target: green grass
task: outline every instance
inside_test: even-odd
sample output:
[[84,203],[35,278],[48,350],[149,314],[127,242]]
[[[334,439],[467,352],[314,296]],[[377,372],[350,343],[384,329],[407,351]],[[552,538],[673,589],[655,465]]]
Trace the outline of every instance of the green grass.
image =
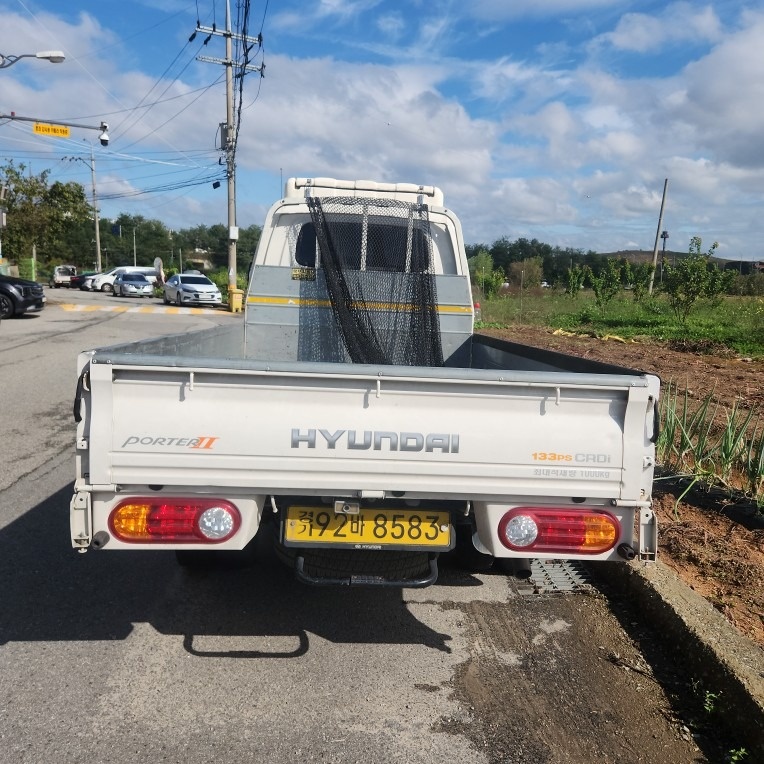
[[686,326],[681,324],[672,313],[665,298],[659,295],[646,298],[640,305],[633,300],[630,292],[625,292],[610,303],[604,311],[599,310],[590,291],[583,291],[575,298],[549,290],[530,290],[521,297],[516,294],[481,301],[483,326],[501,327],[519,324],[544,326],[600,336],[607,334],[615,334],[625,339],[646,336],[662,340],[677,340],[704,345],[724,346],[743,356],[764,357],[764,300],[760,297],[727,297],[712,301],[700,301],[688,319]]

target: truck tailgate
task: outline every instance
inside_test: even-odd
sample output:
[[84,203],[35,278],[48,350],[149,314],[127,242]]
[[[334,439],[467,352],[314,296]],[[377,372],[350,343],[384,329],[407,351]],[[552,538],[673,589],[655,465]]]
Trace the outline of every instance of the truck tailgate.
[[367,494],[399,492],[411,496],[484,499],[522,495],[604,498],[634,501],[644,498],[643,470],[651,468],[651,440],[658,380],[648,375],[591,375],[463,369],[375,368],[336,364],[281,364],[240,363],[240,368],[184,368],[93,360],[89,367],[89,391],[84,409],[89,484],[102,487],[122,484],[245,487],[256,493]]

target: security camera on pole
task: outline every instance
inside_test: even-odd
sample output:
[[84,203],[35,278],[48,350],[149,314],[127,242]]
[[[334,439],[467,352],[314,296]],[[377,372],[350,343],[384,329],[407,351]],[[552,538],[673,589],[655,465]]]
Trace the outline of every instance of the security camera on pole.
[[[228,275],[229,305],[231,310],[236,310],[234,296],[239,294],[236,285],[237,266],[236,261],[236,246],[238,238],[238,229],[236,221],[235,172],[236,131],[234,120],[233,67],[237,66],[237,76],[242,77],[249,71],[258,71],[263,76],[263,66],[248,65],[246,57],[253,44],[262,45],[261,36],[255,38],[232,33],[231,26],[230,0],[226,1],[226,27],[224,32],[213,27],[204,27],[197,22],[197,28],[188,40],[193,40],[198,32],[206,33],[205,46],[214,35],[222,35],[225,39],[225,59],[197,56],[198,61],[223,64],[226,68],[226,123],[221,126],[221,149],[225,154],[228,189]],[[234,39],[244,44],[245,56],[244,62],[234,62],[232,58],[232,43]]]

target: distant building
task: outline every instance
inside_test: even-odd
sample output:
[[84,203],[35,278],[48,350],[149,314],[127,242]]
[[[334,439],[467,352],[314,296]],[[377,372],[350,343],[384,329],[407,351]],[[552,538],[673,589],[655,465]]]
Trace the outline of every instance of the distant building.
[[208,271],[213,269],[213,263],[208,259],[197,254],[191,257],[183,257],[183,266],[185,270],[190,269],[194,269],[202,271]]

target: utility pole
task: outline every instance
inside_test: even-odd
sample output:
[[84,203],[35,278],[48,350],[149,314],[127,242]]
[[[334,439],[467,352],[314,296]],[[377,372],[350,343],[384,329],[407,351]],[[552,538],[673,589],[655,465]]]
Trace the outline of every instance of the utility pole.
[[97,273],[102,273],[102,255],[100,237],[100,230],[97,197],[95,162],[93,147],[91,143],[90,148],[90,162],[80,156],[63,157],[71,161],[80,161],[89,166],[91,170],[92,200],[95,228],[95,239],[96,255],[95,268]]
[[658,249],[658,243],[660,236],[663,220],[663,216],[667,191],[668,179],[665,179],[659,217],[654,246],[652,263],[653,269],[650,276],[648,293],[652,295],[653,291],[655,272],[657,267]]
[[96,270],[99,274],[102,269],[101,255],[100,232],[97,199],[96,185],[95,162],[93,149],[91,144],[91,162],[90,162],[92,186],[93,208],[94,212],[95,228],[96,260]]
[[[225,59],[197,56],[199,61],[222,64],[226,67],[226,123],[221,126],[221,148],[225,154],[228,192],[228,281],[229,291],[236,288],[237,267],[236,262],[236,248],[239,234],[236,222],[236,192],[235,171],[236,129],[234,122],[234,105],[232,44],[234,39],[244,44],[247,50],[254,44],[261,45],[262,41],[260,36],[254,38],[233,33],[231,27],[230,0],[226,0],[225,31],[220,31],[215,27],[204,27],[197,22],[196,30],[207,34],[205,44],[215,35],[222,35],[225,39]],[[245,63],[237,63],[237,76],[242,77],[249,71],[259,71],[263,76],[263,67],[247,64],[245,58]],[[196,32],[189,39],[194,40]]]

